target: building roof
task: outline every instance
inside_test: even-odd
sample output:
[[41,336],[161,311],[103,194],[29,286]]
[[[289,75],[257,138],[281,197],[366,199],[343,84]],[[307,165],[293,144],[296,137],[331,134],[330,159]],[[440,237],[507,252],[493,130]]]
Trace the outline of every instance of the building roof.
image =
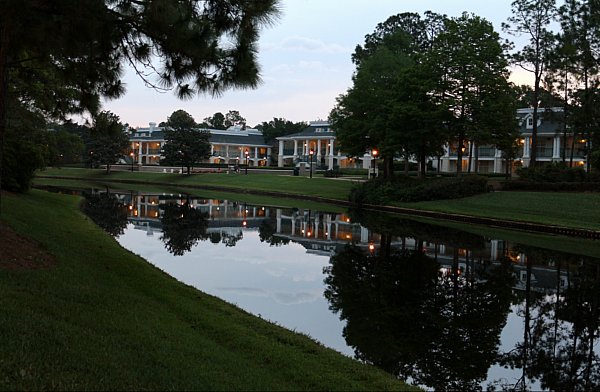
[[[554,107],[550,108],[538,108],[538,135],[546,134],[547,135],[555,135],[564,131],[564,127],[562,119],[563,113],[563,108],[559,107]],[[523,108],[517,110],[517,117],[519,121],[520,132],[527,135],[532,133],[532,126],[528,126],[528,119],[533,117],[533,108]]]
[[310,125],[300,132],[276,138],[278,140],[303,140],[308,138],[313,139],[335,139],[335,133],[328,122],[322,121],[316,121],[310,123]]

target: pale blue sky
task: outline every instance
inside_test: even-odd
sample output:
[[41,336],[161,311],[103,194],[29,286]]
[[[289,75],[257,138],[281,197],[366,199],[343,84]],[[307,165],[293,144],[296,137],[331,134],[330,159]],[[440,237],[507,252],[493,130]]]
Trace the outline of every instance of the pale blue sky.
[[127,94],[118,100],[105,103],[105,110],[111,110],[132,126],[146,126],[151,121],[157,122],[164,121],[174,111],[180,109],[186,110],[198,121],[217,112],[225,113],[230,110],[238,110],[250,127],[278,116],[293,121],[306,121],[326,119],[335,102],[335,98],[346,91],[351,85],[351,78],[354,68],[350,58],[355,46],[363,43],[365,34],[372,33],[377,24],[386,20],[389,16],[409,11],[422,13],[427,10],[458,17],[463,11],[472,12],[492,22],[497,31],[501,32],[500,25],[510,14],[510,0],[282,0],[283,13],[276,25],[263,31],[260,41],[260,58],[263,82],[257,90],[228,91],[220,98],[214,99],[207,96],[200,96],[188,101],[178,101],[171,92],[160,93],[145,87],[137,77],[129,72],[126,76]]

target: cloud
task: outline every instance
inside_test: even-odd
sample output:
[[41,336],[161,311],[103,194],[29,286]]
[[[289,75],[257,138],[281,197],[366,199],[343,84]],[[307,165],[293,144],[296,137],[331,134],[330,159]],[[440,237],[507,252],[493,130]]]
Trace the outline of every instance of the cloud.
[[279,45],[269,44],[263,47],[270,50],[278,48],[290,51],[315,52],[320,53],[338,54],[339,53],[352,53],[353,48],[347,48],[341,45],[334,43],[326,43],[321,40],[300,36],[291,36],[284,39]]

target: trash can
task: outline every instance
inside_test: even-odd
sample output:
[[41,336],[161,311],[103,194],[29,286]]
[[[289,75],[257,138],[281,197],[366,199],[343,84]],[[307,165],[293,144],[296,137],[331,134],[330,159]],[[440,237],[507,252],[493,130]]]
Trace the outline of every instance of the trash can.
[[296,166],[293,170],[293,176],[299,176],[299,168],[297,167]]

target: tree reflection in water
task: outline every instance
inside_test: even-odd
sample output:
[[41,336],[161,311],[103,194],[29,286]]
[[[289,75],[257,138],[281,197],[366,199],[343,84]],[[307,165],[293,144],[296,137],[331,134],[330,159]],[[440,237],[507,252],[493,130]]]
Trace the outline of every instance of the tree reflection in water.
[[[544,389],[586,391],[597,390],[600,385],[599,357],[595,347],[598,334],[600,286],[600,260],[591,258],[526,247],[521,250],[527,254],[526,285],[519,314],[523,317],[524,329],[523,339],[514,349],[504,355],[500,360],[503,365],[522,369],[522,376],[514,387],[524,390],[526,378],[539,379]],[[547,263],[554,264],[556,271],[554,295],[547,295],[534,291],[530,282],[537,279],[532,271],[533,266]],[[568,280],[561,279],[561,272],[567,272]]]
[[98,193],[84,193],[85,200],[82,206],[83,212],[99,226],[111,235],[116,237],[124,233],[127,223],[127,206],[120,201],[116,196],[108,192]]
[[[475,390],[486,377],[488,369],[497,359],[501,331],[505,323],[511,300],[510,282],[512,275],[506,264],[496,267],[484,268],[465,277],[457,267],[443,273],[434,258],[428,257],[420,250],[394,250],[371,254],[354,246],[347,246],[343,251],[331,257],[330,265],[326,270],[326,296],[333,311],[338,312],[347,323],[343,333],[348,345],[354,349],[357,358],[370,362],[403,379],[440,390]],[[382,242],[386,243],[387,237],[382,235]]]
[[164,242],[166,249],[171,253],[177,256],[181,256],[191,249],[200,240],[205,240],[209,238],[207,234],[208,222],[208,215],[192,207],[188,201],[180,205],[172,203],[164,205],[161,215],[162,235],[160,239]]

